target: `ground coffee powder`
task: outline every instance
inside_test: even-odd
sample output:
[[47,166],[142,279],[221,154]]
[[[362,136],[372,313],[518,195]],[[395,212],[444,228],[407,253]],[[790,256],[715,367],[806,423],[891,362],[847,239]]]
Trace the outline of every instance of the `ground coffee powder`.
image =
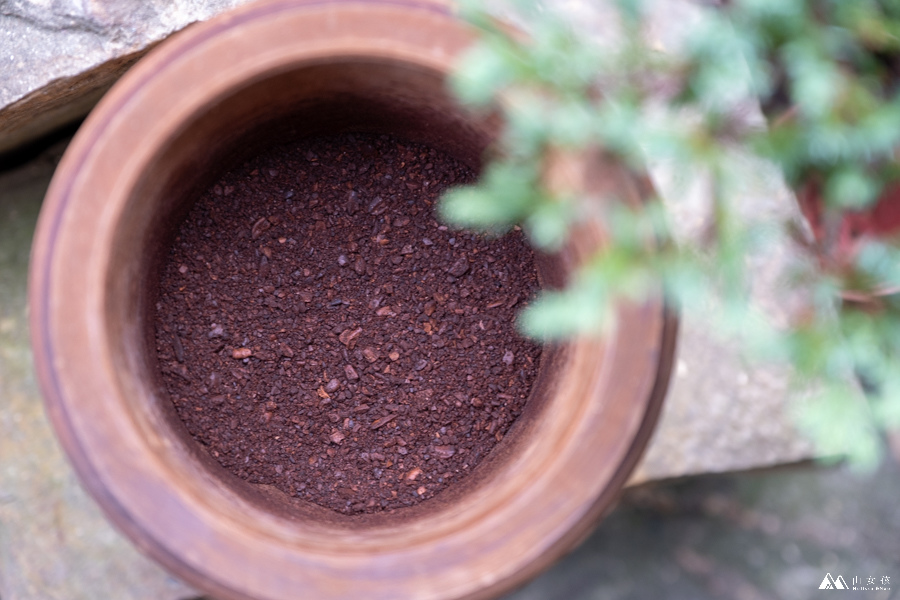
[[533,256],[519,231],[497,239],[448,229],[437,221],[432,207],[444,188],[473,180],[472,170],[439,151],[386,136],[350,134],[307,140],[270,151],[228,173],[198,200],[181,226],[162,269],[155,321],[156,347],[164,385],[188,431],[226,469],[249,482],[272,485],[289,495],[344,513],[376,512],[410,505],[433,496],[471,471],[503,437],[523,408],[536,373],[540,347],[515,334],[514,315],[538,289]]

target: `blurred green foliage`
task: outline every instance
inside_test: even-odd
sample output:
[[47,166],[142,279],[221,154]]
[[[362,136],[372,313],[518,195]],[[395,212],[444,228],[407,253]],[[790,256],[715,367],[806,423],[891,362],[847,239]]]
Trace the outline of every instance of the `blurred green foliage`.
[[[564,245],[572,225],[584,218],[601,218],[608,225],[609,243],[581,267],[562,290],[545,290],[519,317],[524,333],[545,340],[600,333],[615,323],[615,303],[662,293],[671,304],[703,309],[714,329],[742,337],[749,352],[762,359],[792,364],[800,401],[796,421],[827,457],[849,456],[858,466],[873,466],[882,454],[884,433],[900,427],[900,258],[895,236],[847,235],[847,219],[860,217],[900,176],[895,154],[900,138],[900,0],[723,0],[686,31],[676,50],[658,48],[647,33],[650,5],[640,0],[614,1],[618,32],[614,43],[598,43],[597,36],[549,3],[515,0],[507,4],[522,29],[513,30],[477,0],[462,2],[460,12],[480,33],[480,40],[463,58],[451,84],[458,97],[473,109],[500,115],[503,125],[478,183],[447,192],[440,205],[444,219],[457,226],[499,233],[520,224],[537,250],[551,252]],[[558,153],[585,153],[597,149],[639,174],[650,161],[666,161],[680,172],[702,174],[709,183],[709,230],[693,243],[672,240],[663,203],[652,197],[641,208],[551,189],[546,177],[548,163]],[[790,283],[805,294],[806,306],[787,326],[773,323],[750,304],[746,257],[778,235],[792,236],[816,267],[795,272]],[[812,238],[793,223],[748,219],[737,156],[742,152],[777,165],[793,188],[822,192]],[[769,126],[749,123],[740,106],[754,96],[762,107]]]

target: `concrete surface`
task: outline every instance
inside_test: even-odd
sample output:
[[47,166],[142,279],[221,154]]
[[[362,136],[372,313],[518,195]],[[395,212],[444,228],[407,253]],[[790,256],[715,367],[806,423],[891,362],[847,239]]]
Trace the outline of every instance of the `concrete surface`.
[[[703,476],[642,486],[628,490],[619,505],[581,546],[546,573],[503,600],[885,600],[900,598],[900,514],[897,510],[897,499],[900,495],[900,466],[888,461],[876,472],[860,476],[842,468],[795,467],[765,472]],[[826,573],[846,581],[850,590],[819,590]]]

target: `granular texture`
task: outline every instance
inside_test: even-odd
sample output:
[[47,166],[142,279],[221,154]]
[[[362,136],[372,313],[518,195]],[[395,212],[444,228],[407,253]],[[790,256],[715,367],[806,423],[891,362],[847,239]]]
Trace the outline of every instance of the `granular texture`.
[[344,513],[376,512],[411,505],[431,497],[469,473],[503,437],[524,406],[537,370],[540,347],[515,334],[515,313],[538,289],[532,253],[519,231],[494,239],[449,229],[436,221],[432,207],[443,189],[473,179],[471,170],[436,150],[384,136],[348,135],[310,139],[263,154],[229,173],[200,198],[182,224],[162,270],[155,323],[156,345],[163,383],[188,431],[224,468],[251,483],[272,485],[289,495]]

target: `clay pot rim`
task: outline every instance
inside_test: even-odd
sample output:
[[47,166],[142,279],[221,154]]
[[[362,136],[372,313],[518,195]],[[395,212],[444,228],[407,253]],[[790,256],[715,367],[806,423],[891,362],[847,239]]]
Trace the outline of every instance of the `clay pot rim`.
[[[222,597],[241,597],[258,592],[266,597],[278,597],[271,587],[257,588],[233,573],[226,573],[227,583],[215,579],[198,556],[188,565],[183,554],[173,554],[179,539],[159,539],[158,532],[180,533],[164,522],[150,534],[148,516],[137,514],[133,505],[122,504],[129,497],[110,480],[113,469],[99,458],[95,447],[89,449],[85,435],[95,432],[86,425],[86,417],[70,413],[70,390],[60,378],[59,332],[54,327],[66,326],[52,290],[63,275],[54,270],[54,260],[76,243],[60,239],[67,202],[86,184],[81,171],[104,153],[105,136],[122,127],[129,108],[163,70],[207,40],[241,25],[295,11],[334,11],[353,6],[389,13],[393,7],[420,10],[431,19],[448,20],[448,12],[431,4],[392,1],[327,3],[316,1],[299,4],[291,0],[278,0],[244,7],[228,15],[197,26],[156,50],[141,63],[105,98],[77,136],[59,170],[50,191],[34,246],[30,287],[32,311],[31,320],[38,377],[45,394],[47,408],[58,435],[82,480],[110,518],[142,548],[176,573]],[[483,597],[511,588],[551,562],[586,534],[582,526],[596,519],[611,503],[637,461],[652,432],[666,388],[675,336],[675,319],[660,302],[627,308],[629,322],[640,323],[646,345],[618,339],[609,344],[581,341],[598,351],[605,346],[610,354],[632,351],[635,359],[658,365],[656,380],[633,382],[643,393],[643,406],[617,407],[619,417],[634,436],[615,445],[618,463],[604,467],[603,485],[587,486],[603,488],[599,494],[583,494],[592,498],[564,518],[557,517],[554,525],[544,524],[545,536],[501,568],[480,574],[482,581],[456,583],[456,588],[432,589],[432,597]],[[106,326],[102,318],[104,268],[110,263],[93,256],[87,266],[84,296],[74,301],[93,308],[96,329],[78,339],[98,341],[97,347],[105,347]],[[123,452],[135,444],[147,451],[149,444],[145,438],[134,440],[115,428],[122,425],[129,409],[120,407],[102,433],[123,442]],[[170,515],[183,515],[190,509],[203,509],[203,500],[196,489],[188,493],[192,503],[177,505],[171,496],[166,507]],[[568,428],[570,435],[584,435],[596,416],[587,402],[574,415],[585,420]],[[141,455],[134,460],[146,461],[141,476],[159,476],[159,457]],[[263,528],[272,540],[290,541],[277,531],[286,521],[274,516]],[[97,398],[98,405],[77,404],[78,409],[103,410],[106,399]],[[415,530],[407,542],[427,542],[429,536]],[[236,525],[234,514],[216,530],[219,534]],[[414,55],[421,67],[441,58]],[[612,361],[607,361],[602,379],[608,386]],[[98,228],[116,215],[97,214]],[[397,562],[413,557],[393,548]],[[449,526],[438,522],[434,528],[452,536]],[[506,496],[495,500],[514,504],[523,500]],[[200,551],[207,542],[200,539],[193,551]],[[212,529],[184,533],[203,533],[212,537]],[[449,581],[435,575],[436,586]],[[135,424],[126,425],[129,433],[136,433]],[[370,543],[362,543],[362,552],[372,549]],[[117,457],[108,458],[115,468]],[[464,524],[457,517],[453,526]],[[106,243],[102,235],[96,243]],[[414,529],[422,527],[417,520]]]

